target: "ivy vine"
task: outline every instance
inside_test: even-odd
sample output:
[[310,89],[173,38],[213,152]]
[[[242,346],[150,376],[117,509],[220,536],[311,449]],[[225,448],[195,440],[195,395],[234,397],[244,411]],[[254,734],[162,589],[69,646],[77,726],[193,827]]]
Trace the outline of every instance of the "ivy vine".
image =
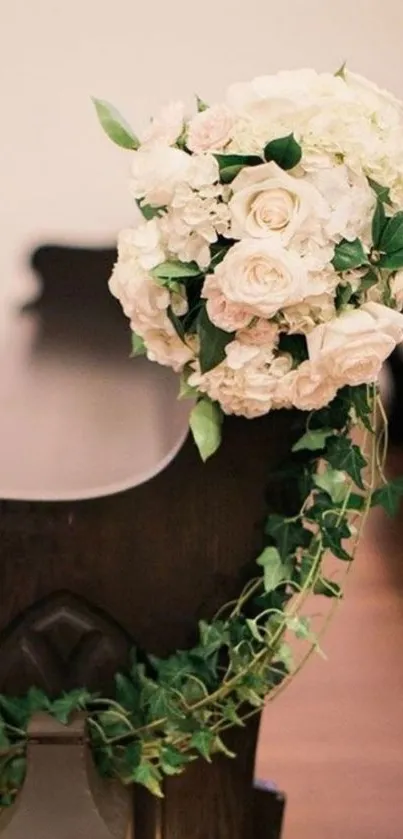
[[[162,795],[164,777],[182,773],[188,763],[200,756],[209,762],[217,752],[231,756],[224,739],[228,728],[244,725],[248,717],[261,710],[267,698],[275,697],[314,649],[319,650],[320,633],[307,610],[307,597],[313,593],[327,606],[322,627],[327,623],[336,602],[342,597],[342,572],[349,569],[364,521],[371,505],[381,504],[391,516],[396,512],[403,489],[403,478],[387,483],[383,470],[386,443],[386,424],[380,435],[376,433],[378,417],[382,412],[376,386],[345,387],[327,408],[304,415],[304,430],[283,465],[271,479],[283,485],[292,478],[295,492],[289,512],[271,512],[265,521],[263,550],[256,560],[256,573],[235,602],[224,606],[212,621],[200,621],[197,645],[193,649],[177,651],[166,659],[133,654],[128,672],[116,674],[114,698],[95,696],[82,687],[52,700],[34,686],[23,698],[0,697],[0,806],[11,804],[24,779],[27,723],[34,712],[44,709],[65,724],[76,710],[86,711],[89,737],[97,766],[102,775],[118,777],[124,784],[141,783],[157,796]],[[361,429],[360,445],[352,440],[356,427]],[[338,572],[332,559],[330,573],[327,568],[330,555],[337,559]],[[293,660],[293,648],[302,650],[297,662]]]

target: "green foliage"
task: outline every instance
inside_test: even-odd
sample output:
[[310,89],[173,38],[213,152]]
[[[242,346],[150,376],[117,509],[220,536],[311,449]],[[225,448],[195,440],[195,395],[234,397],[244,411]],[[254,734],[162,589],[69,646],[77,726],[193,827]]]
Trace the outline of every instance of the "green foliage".
[[398,513],[403,494],[403,477],[400,477],[385,484],[375,491],[372,496],[372,506],[382,506],[389,516],[393,517]]
[[133,331],[131,333],[131,356],[132,358],[146,354],[146,349],[145,344],[143,338],[138,335]]
[[161,213],[164,208],[160,207],[156,207],[146,204],[141,201],[137,201],[137,205],[145,220],[149,221],[161,215]]
[[377,200],[375,211],[372,222],[372,239],[374,247],[376,248],[380,247],[381,240],[385,229],[386,223],[386,216],[385,212],[384,205],[380,199]]
[[[282,510],[281,492],[269,494],[274,506],[265,519],[261,553],[251,566],[253,575],[236,601],[222,608],[216,618],[200,621],[198,637],[192,649],[176,651],[165,659],[145,654],[140,658],[134,652],[129,670],[116,675],[114,697],[92,696],[84,687],[50,700],[43,691],[33,687],[24,698],[0,697],[0,807],[11,804],[24,779],[25,768],[26,727],[32,714],[43,709],[66,724],[76,710],[85,711],[95,760],[101,774],[120,778],[125,784],[140,783],[156,796],[163,795],[164,778],[180,774],[195,759],[213,760],[217,752],[232,757],[222,737],[228,727],[245,725],[245,718],[263,708],[266,696],[273,693],[295,669],[288,633],[308,650],[319,646],[309,618],[302,610],[307,595],[312,594],[332,600],[342,598],[341,584],[326,573],[326,553],[345,563],[353,559],[348,551],[352,519],[364,517],[372,501],[394,515],[403,494],[403,477],[372,492],[361,478],[366,461],[358,446],[352,443],[348,434],[356,424],[371,429],[370,439],[377,447],[371,418],[374,414],[373,390],[363,387],[342,389],[326,409],[298,416],[299,436],[288,459],[278,467],[276,478],[279,489],[287,484],[292,492],[292,513]],[[219,407],[206,398],[198,401],[191,415],[191,427],[204,459],[219,446],[222,416]]]
[[265,146],[264,153],[264,157],[267,162],[271,161],[275,162],[278,166],[285,170],[289,170],[295,167],[300,162],[302,155],[302,149],[300,145],[295,139],[292,133],[284,137],[272,140]]
[[152,276],[157,279],[170,280],[185,280],[188,278],[201,276],[202,273],[198,265],[194,262],[189,263],[170,261],[165,261],[154,268],[151,272]]
[[208,109],[209,106],[198,96],[196,96],[197,110],[199,113],[204,111]]
[[403,251],[403,212],[398,212],[388,219],[384,225],[379,240],[379,250],[386,254],[389,257],[395,254]]
[[341,272],[354,269],[369,264],[368,257],[365,252],[362,243],[358,238],[353,241],[343,240],[335,246],[335,252],[332,263],[336,271]]
[[218,449],[221,441],[221,435],[222,415],[221,410],[217,404],[212,402],[207,397],[199,400],[192,410],[190,416],[189,423],[192,434],[199,451],[202,460],[205,461]]
[[114,143],[126,149],[135,150],[139,148],[140,142],[130,127],[116,109],[111,104],[104,100],[93,98],[93,101],[100,124],[107,135]]
[[200,310],[197,322],[197,330],[200,342],[199,360],[201,372],[205,373],[214,368],[224,360],[226,356],[225,349],[228,343],[232,341],[234,337],[234,333],[220,329],[211,323],[204,305]]
[[370,186],[380,201],[388,205],[392,204],[391,203],[390,194],[390,189],[381,185],[374,180],[368,177],[367,179]]
[[255,155],[225,154],[215,154],[214,156],[218,162],[221,182],[225,184],[231,183],[243,168],[262,164],[263,160],[259,157]]

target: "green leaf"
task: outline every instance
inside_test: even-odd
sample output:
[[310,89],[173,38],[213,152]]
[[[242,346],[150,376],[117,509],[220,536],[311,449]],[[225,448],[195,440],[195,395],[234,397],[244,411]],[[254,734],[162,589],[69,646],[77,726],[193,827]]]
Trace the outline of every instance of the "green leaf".
[[315,430],[307,431],[292,447],[292,452],[297,452],[303,450],[315,451],[324,450],[327,439],[335,433],[332,429],[322,428]]
[[300,521],[292,521],[278,514],[271,514],[267,519],[264,532],[273,539],[279,552],[282,562],[294,554],[297,547],[306,547],[310,542],[312,537],[312,533],[304,528]]
[[399,510],[400,504],[403,494],[403,477],[400,477],[387,483],[373,492],[371,502],[371,506],[381,505],[390,517],[394,517]]
[[293,360],[299,364],[308,359],[308,352],[306,338],[304,335],[289,335],[284,334],[280,335],[279,348],[281,352],[289,353],[292,356]]
[[375,193],[378,199],[384,203],[391,205],[390,194],[390,189],[381,185],[374,180],[369,177],[367,179],[370,186]]
[[336,470],[328,466],[322,474],[315,476],[314,481],[315,485],[325,491],[329,496],[334,504],[338,505],[344,501],[348,492],[348,488],[346,480],[346,475],[344,471]]
[[195,262],[187,263],[171,261],[165,261],[154,268],[151,272],[152,276],[158,279],[165,279],[176,280],[185,279],[191,277],[201,276],[202,272],[198,265]]
[[338,310],[342,308],[348,304],[354,292],[351,284],[347,282],[343,285],[339,285],[337,288],[335,304]]
[[335,77],[341,77],[344,81],[346,77],[345,75],[346,65],[346,61],[345,60],[342,64],[334,74]]
[[211,757],[213,750],[213,746],[216,735],[211,730],[203,728],[193,733],[190,742],[190,747],[198,752],[207,762],[211,763]]
[[314,593],[319,595],[323,595],[327,597],[334,597],[339,599],[343,597],[342,592],[340,585],[332,581],[322,577],[318,579],[315,583],[314,588]]
[[189,757],[185,755],[172,745],[168,744],[162,747],[161,754],[161,768],[165,775],[172,776],[181,774],[184,768],[189,761]]
[[51,707],[51,703],[44,691],[33,686],[29,690],[27,694],[27,702],[29,714],[30,716],[37,711],[41,711],[43,710],[48,711]]
[[131,357],[133,358],[139,356],[146,355],[146,349],[145,344],[143,338],[138,335],[132,330],[131,337]]
[[362,495],[355,493],[351,493],[348,500],[347,506],[347,510],[361,511],[365,508],[366,504],[366,497]]
[[378,283],[378,278],[375,272],[370,268],[365,275],[361,278],[360,284],[359,291],[363,291],[367,290]]
[[295,139],[292,133],[284,137],[272,140],[265,146],[264,153],[264,157],[266,161],[273,161],[284,170],[289,170],[293,168],[300,162],[302,155],[302,150],[300,145]]
[[316,643],[317,639],[311,628],[311,622],[309,617],[303,616],[295,615],[287,618],[287,628],[295,634],[298,639],[310,641],[312,643]]
[[122,674],[118,673],[115,677],[116,691],[116,698],[119,704],[121,704],[127,711],[132,711],[137,708],[138,705],[139,693],[132,680]]
[[361,473],[367,463],[358,446],[352,443],[348,437],[344,436],[330,438],[324,455],[332,467],[338,470],[345,471],[354,481],[360,489],[364,489]]
[[290,646],[283,641],[276,652],[275,659],[273,660],[282,662],[285,666],[288,673],[290,673],[294,670],[295,666],[292,650]]
[[195,399],[197,398],[198,392],[197,388],[193,387],[188,384],[187,378],[187,374],[182,373],[180,377],[180,381],[178,399],[182,400],[190,398]]
[[349,396],[357,418],[361,421],[367,430],[374,432],[371,420],[372,408],[372,404],[368,394],[367,385],[359,385],[361,386],[349,387]]
[[182,322],[178,316],[174,312],[170,304],[167,309],[167,315],[175,330],[178,336],[182,341],[184,343],[186,343],[186,336],[184,327]]
[[208,106],[206,102],[202,100],[199,96],[196,95],[197,110],[199,113],[208,110]]
[[215,154],[214,156],[217,161],[219,166],[220,178],[223,183],[230,183],[245,166],[253,166],[260,165],[264,162],[260,157],[253,155],[225,154]]
[[161,785],[161,774],[155,766],[149,762],[143,761],[134,769],[131,780],[144,786],[156,797],[162,798],[163,796]]
[[271,546],[266,548],[257,559],[256,562],[264,571],[264,586],[266,593],[273,591],[288,575],[288,570],[283,563],[279,552],[276,547]]
[[145,220],[149,221],[161,215],[161,211],[165,208],[161,207],[156,207],[146,204],[142,203],[141,201],[137,201],[137,205]]
[[369,264],[368,257],[365,252],[362,244],[360,240],[349,241],[345,239],[335,246],[335,251],[332,263],[335,270],[339,272],[343,272],[347,270],[351,270]]
[[213,753],[219,753],[223,754],[227,757],[233,759],[236,757],[236,754],[228,748],[219,735],[216,735],[213,743],[212,750]]
[[373,247],[378,248],[386,223],[386,218],[384,206],[381,200],[378,199],[376,205],[375,211],[373,216],[372,225],[372,235]]
[[225,700],[225,704],[222,706],[222,710],[223,718],[231,723],[236,726],[241,727],[245,726],[244,722],[237,712],[237,707],[232,699],[229,698]]
[[379,250],[385,253],[389,256],[403,250],[403,214],[402,210],[387,220],[379,241]]
[[221,329],[212,324],[209,319],[205,306],[200,311],[197,324],[197,330],[200,341],[200,347],[199,360],[201,372],[205,373],[213,369],[226,358],[225,347],[233,340],[234,334]]
[[52,702],[50,708],[51,714],[63,724],[67,724],[70,718],[71,714],[79,709],[84,709],[91,698],[91,694],[84,688],[79,688],[62,695]]
[[104,100],[93,98],[92,100],[94,104],[100,124],[109,138],[116,144],[124,148],[134,150],[139,149],[140,142],[130,127],[116,109],[111,104]]
[[403,248],[396,251],[392,254],[382,255],[376,265],[380,268],[389,270],[393,271],[399,269],[403,267]]
[[217,404],[212,402],[207,398],[203,398],[195,405],[190,414],[189,423],[191,431],[201,457],[204,462],[217,451],[221,442],[221,428],[223,416],[221,410]]
[[26,760],[25,756],[15,756],[10,763],[8,769],[8,777],[10,785],[15,789],[20,789],[23,783],[25,777],[26,771]]

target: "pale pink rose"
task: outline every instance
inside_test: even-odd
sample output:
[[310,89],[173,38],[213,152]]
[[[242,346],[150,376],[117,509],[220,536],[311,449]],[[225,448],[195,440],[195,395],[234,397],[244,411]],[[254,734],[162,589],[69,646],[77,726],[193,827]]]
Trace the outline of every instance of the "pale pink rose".
[[282,389],[284,396],[288,392],[288,397],[292,405],[301,410],[317,410],[329,404],[335,396],[337,391],[337,387],[325,369],[313,364],[309,361],[304,361],[296,370],[291,372],[282,382]]
[[181,150],[162,143],[156,143],[149,146],[145,146],[132,153],[132,161],[130,187],[133,197],[138,200],[143,198],[147,204],[158,207],[170,204],[178,184],[186,180],[186,176],[192,156]]
[[233,303],[225,297],[218,285],[215,275],[208,275],[205,280],[202,291],[202,297],[206,299],[206,307],[209,318],[214,325],[228,332],[232,332],[248,325],[252,318],[252,315],[248,309],[237,303]]
[[109,288],[111,292],[119,301],[126,316],[137,322],[135,331],[139,332],[142,326],[159,319],[160,315],[165,313],[170,301],[169,291],[155,283],[147,271],[142,268],[138,261],[132,259],[125,261],[118,260],[113,270],[109,283]]
[[154,117],[142,136],[142,145],[149,145],[155,143],[163,143],[169,145],[173,145],[178,139],[182,133],[184,125],[185,106],[183,102],[179,101],[174,101],[165,106],[156,117]]
[[[141,333],[145,344],[147,356],[150,360],[158,363],[162,365],[171,367],[176,372],[180,372],[183,368],[194,356],[193,349],[182,341],[176,333],[167,317],[163,328],[149,328]],[[138,332],[136,328],[136,322],[134,322],[131,327]]]
[[215,105],[199,113],[193,118],[189,124],[187,142],[187,147],[195,153],[199,153],[213,151],[219,151],[223,149],[229,141],[231,137],[231,132],[234,122],[233,113],[224,105]]
[[353,386],[376,381],[382,367],[383,363],[403,337],[403,315],[383,305],[373,302],[365,303],[360,309],[347,311],[326,324],[317,327],[308,335],[307,342],[310,361],[325,370],[337,386],[349,384]]
[[333,296],[328,294],[322,294],[306,298],[300,303],[296,305],[284,308],[282,315],[289,334],[307,334],[313,330],[318,323],[326,322],[335,317],[335,306]]
[[256,360],[262,350],[258,347],[247,344],[245,344],[238,340],[234,340],[226,346],[225,350],[227,358],[227,365],[233,370],[239,370],[255,358]]
[[250,325],[237,332],[237,339],[243,343],[259,347],[274,347],[278,341],[279,333],[279,326],[274,322],[260,318],[256,318]]

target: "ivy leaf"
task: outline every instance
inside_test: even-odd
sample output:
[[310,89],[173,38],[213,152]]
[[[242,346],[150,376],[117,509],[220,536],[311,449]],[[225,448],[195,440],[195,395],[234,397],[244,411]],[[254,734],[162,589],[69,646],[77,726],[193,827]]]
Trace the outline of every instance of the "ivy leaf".
[[201,276],[202,272],[197,263],[193,262],[188,263],[171,261],[165,261],[152,269],[151,274],[157,279],[163,279],[176,280],[185,279],[192,277]]
[[202,620],[199,623],[199,633],[201,645],[211,652],[217,651],[223,646],[227,646],[229,641],[229,635],[228,628],[225,622],[217,620],[210,624]]
[[337,524],[334,526],[323,527],[322,534],[323,532],[323,541],[324,547],[328,548],[335,557],[348,562],[352,560],[351,556],[344,548],[342,544],[342,539],[351,537],[348,527],[344,526],[343,528],[341,524]]
[[394,517],[398,512],[403,494],[403,477],[400,477],[387,483],[373,492],[371,502],[371,506],[381,505],[390,517]]
[[133,681],[123,674],[118,673],[115,677],[116,691],[116,698],[119,704],[121,704],[126,710],[131,711],[137,708],[138,705],[139,693],[134,684]]
[[379,250],[385,253],[389,256],[403,250],[403,213],[401,210],[387,220],[379,241]]
[[295,615],[287,618],[287,628],[293,632],[298,639],[310,641],[312,643],[316,643],[317,639],[314,633],[312,632],[310,618],[306,616],[301,616]]
[[231,183],[234,179],[245,166],[252,166],[261,165],[263,162],[261,158],[255,155],[222,154],[215,154],[214,156],[219,165],[220,179],[222,183]]
[[216,735],[213,744],[212,749],[213,753],[223,753],[226,757],[234,759],[236,755],[233,751],[229,750],[224,742],[219,735]]
[[28,712],[30,716],[37,711],[50,711],[51,707],[51,702],[43,690],[37,688],[33,686],[29,690],[27,694],[27,700]]
[[142,761],[134,770],[131,777],[131,780],[144,786],[156,797],[162,798],[163,796],[161,785],[161,774],[156,767],[151,762]]
[[365,496],[355,493],[351,493],[348,499],[347,506],[347,510],[361,511],[365,508],[366,504],[366,500]]
[[267,547],[257,559],[256,561],[258,565],[264,569],[264,586],[266,593],[273,591],[288,575],[288,570],[283,563],[279,552],[276,547]]
[[330,438],[325,453],[325,457],[334,469],[344,471],[353,479],[355,483],[360,489],[364,489],[361,473],[367,462],[358,446],[352,443],[348,437],[344,436]]
[[146,349],[145,344],[143,338],[138,335],[132,330],[131,337],[131,358],[144,355],[146,354]]
[[197,402],[190,413],[189,422],[190,428],[201,457],[204,462],[217,451],[221,442],[221,429],[223,417],[221,410],[217,404],[212,402],[207,398],[203,398]]
[[302,150],[300,145],[295,139],[292,133],[284,137],[272,140],[265,146],[264,153],[264,157],[267,162],[272,161],[284,170],[289,170],[293,168],[300,162],[302,155]]
[[390,193],[390,189],[381,185],[374,180],[368,177],[367,179],[370,186],[375,193],[377,197],[380,201],[389,205],[391,204]]
[[178,399],[181,400],[187,399],[189,398],[196,399],[198,394],[197,388],[193,387],[189,385],[185,374],[182,373],[180,377],[180,381]]
[[372,412],[372,405],[368,394],[367,385],[359,385],[361,386],[349,387],[349,396],[357,417],[362,422],[366,429],[373,433],[374,431],[371,422],[370,416]]
[[386,223],[386,218],[384,206],[381,200],[378,199],[372,221],[372,235],[373,247],[378,248]]
[[237,707],[233,700],[228,698],[225,703],[222,707],[223,718],[231,723],[236,726],[241,727],[245,726],[244,722],[237,712]]
[[8,769],[8,778],[10,786],[15,789],[20,789],[23,783],[25,777],[26,771],[26,758],[23,756],[15,756],[10,763]]
[[332,263],[335,270],[339,272],[343,272],[347,270],[351,270],[369,264],[368,257],[365,252],[361,242],[358,238],[353,241],[343,240],[335,246],[335,251]]
[[138,149],[140,145],[139,139],[135,135],[130,127],[116,109],[111,104],[104,100],[92,98],[100,124],[107,135],[114,143],[124,148],[134,150]]
[[161,768],[165,775],[172,776],[181,774],[185,766],[189,761],[189,757],[185,755],[173,746],[169,744],[162,746],[161,755]]
[[305,548],[310,542],[312,537],[312,533],[304,528],[300,521],[291,521],[281,515],[273,514],[268,517],[265,526],[265,534],[272,537],[275,542],[282,561],[286,560],[288,557],[294,553],[296,548],[300,546]]
[[336,470],[328,466],[326,470],[321,474],[315,476],[314,481],[315,485],[326,492],[329,496],[334,504],[338,505],[343,502],[348,492],[348,487],[346,483],[346,475],[344,471]]
[[334,434],[334,430],[327,428],[317,429],[308,431],[292,446],[292,452],[297,452],[302,450],[317,451],[324,450],[327,439]]
[[279,647],[276,653],[274,661],[283,663],[288,673],[291,673],[294,669],[295,666],[291,647],[287,643],[283,642]]
[[177,706],[175,703],[176,695],[169,689],[159,684],[149,702],[149,708],[152,720],[156,720],[164,718],[171,720],[184,716],[183,712]]
[[347,282],[343,285],[339,285],[337,289],[336,295],[336,299],[335,303],[337,309],[341,309],[348,304],[354,292],[351,284]]
[[67,693],[65,693],[52,702],[50,709],[52,715],[63,724],[67,724],[73,712],[79,709],[84,709],[91,698],[91,695],[86,688],[79,688]]
[[321,577],[315,582],[314,589],[314,593],[319,595],[323,595],[327,597],[334,597],[340,599],[342,598],[342,591],[340,585],[328,579]]
[[198,316],[197,330],[200,341],[200,349],[199,360],[201,372],[205,373],[213,369],[226,358],[225,348],[233,339],[234,334],[221,329],[213,325],[209,319],[204,305]]
[[207,762],[211,763],[211,756],[216,735],[211,730],[203,728],[193,733],[190,742],[190,747],[198,752]]

